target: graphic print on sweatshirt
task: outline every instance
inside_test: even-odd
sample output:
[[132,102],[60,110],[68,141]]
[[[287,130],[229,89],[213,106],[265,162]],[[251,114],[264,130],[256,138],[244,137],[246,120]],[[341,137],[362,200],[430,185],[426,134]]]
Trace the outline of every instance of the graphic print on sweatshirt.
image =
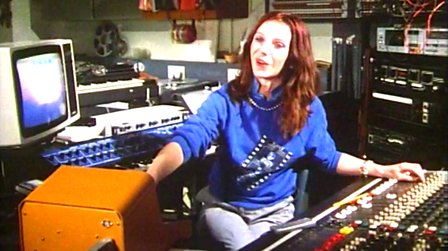
[[255,147],[243,163],[242,166],[241,173],[236,176],[236,181],[248,191],[252,190],[268,180],[272,174],[280,170],[291,157],[292,153],[288,151],[263,135],[262,137]]

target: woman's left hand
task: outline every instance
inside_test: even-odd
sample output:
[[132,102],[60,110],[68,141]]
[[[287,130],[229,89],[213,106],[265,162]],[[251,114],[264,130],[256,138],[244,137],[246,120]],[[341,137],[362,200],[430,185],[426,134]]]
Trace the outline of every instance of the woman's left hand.
[[425,172],[422,168],[420,164],[414,163],[413,163],[404,162],[396,164],[383,166],[383,168],[384,172],[383,177],[387,178],[396,179],[402,181],[412,181],[419,180],[423,182],[425,182]]

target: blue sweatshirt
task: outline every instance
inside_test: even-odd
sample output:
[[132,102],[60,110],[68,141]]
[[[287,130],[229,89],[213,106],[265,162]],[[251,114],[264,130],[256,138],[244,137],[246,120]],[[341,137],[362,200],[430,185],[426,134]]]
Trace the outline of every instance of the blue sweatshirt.
[[[300,132],[289,139],[283,137],[278,121],[281,113],[281,107],[270,111],[263,110],[244,101],[240,103],[232,102],[228,93],[229,84],[225,84],[219,89],[210,94],[198,110],[196,115],[191,116],[182,126],[174,132],[171,142],[176,142],[181,146],[184,157],[184,162],[191,158],[203,158],[207,150],[213,141],[217,141],[219,145],[217,149],[217,158],[210,171],[209,178],[209,188],[211,193],[222,200],[235,206],[251,209],[255,209],[273,205],[294,194],[297,177],[297,173],[292,170],[291,165],[296,160],[307,155],[311,155],[314,162],[331,171],[335,171],[341,153],[337,151],[333,140],[327,131],[326,113],[320,100],[317,96],[310,105],[311,113],[305,126]],[[281,101],[282,87],[274,89],[269,100],[258,93],[259,83],[254,79],[249,96],[258,106],[266,108],[274,107]]]

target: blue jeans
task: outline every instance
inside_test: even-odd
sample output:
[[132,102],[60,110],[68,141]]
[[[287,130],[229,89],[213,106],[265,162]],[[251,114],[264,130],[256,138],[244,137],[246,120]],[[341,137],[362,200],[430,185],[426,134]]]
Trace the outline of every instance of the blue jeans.
[[202,209],[200,215],[197,225],[198,233],[201,239],[201,242],[213,250],[237,250],[242,248],[258,238],[263,234],[269,231],[271,226],[287,222],[293,218],[294,211],[293,198],[291,197],[273,206],[257,209],[247,209],[233,206],[218,199],[209,193],[208,186],[199,192],[197,196],[197,200],[203,203]]

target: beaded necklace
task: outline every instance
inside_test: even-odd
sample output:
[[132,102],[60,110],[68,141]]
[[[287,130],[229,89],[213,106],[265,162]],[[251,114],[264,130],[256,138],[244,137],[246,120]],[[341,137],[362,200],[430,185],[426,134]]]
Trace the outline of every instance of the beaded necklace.
[[283,102],[279,102],[279,103],[271,107],[267,108],[260,106],[250,97],[248,97],[249,100],[251,104],[255,106],[257,108],[264,111],[271,111],[276,109],[280,107],[281,106]]

